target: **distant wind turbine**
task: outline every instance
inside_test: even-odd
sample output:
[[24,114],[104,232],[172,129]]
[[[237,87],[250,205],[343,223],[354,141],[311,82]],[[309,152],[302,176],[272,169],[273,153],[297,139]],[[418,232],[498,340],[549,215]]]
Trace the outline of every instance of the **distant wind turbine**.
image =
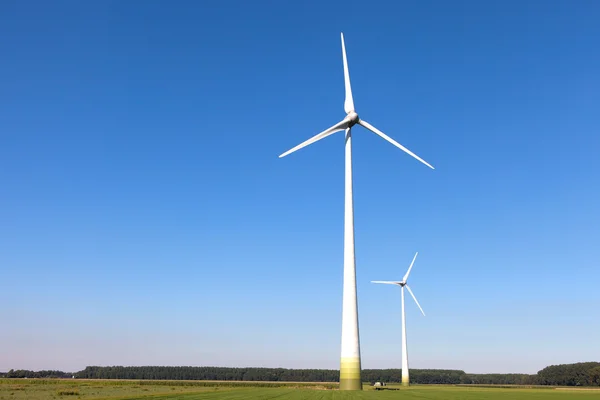
[[343,32],[341,38],[345,86],[345,96],[344,109],[347,115],[343,120],[279,156],[283,157],[328,136],[340,131],[345,131],[345,206],[344,229],[344,270],[343,293],[342,328],[340,378],[340,390],[362,390],[360,350],[358,322],[358,310],[356,290],[356,276],[354,240],[353,198],[352,189],[352,167],[351,128],[356,124],[360,125],[381,137],[410,155],[429,167],[433,169],[431,165],[391,138],[364,120],[359,118],[354,105],[350,82],[346,53]]
[[397,285],[401,287],[402,327],[402,385],[407,386],[409,385],[409,369],[408,364],[407,343],[406,326],[404,292],[404,287],[408,290],[422,313],[425,316],[424,312],[411,289],[407,284],[408,277],[418,254],[417,251],[410,265],[408,270],[401,281],[371,281],[372,283],[383,284]]

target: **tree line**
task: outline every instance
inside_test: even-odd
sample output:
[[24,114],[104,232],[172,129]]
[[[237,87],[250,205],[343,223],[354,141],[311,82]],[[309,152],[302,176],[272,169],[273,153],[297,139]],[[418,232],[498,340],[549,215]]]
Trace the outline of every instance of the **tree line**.
[[[339,370],[310,369],[202,367],[141,366],[137,367],[109,366],[105,367],[95,366],[88,366],[84,370],[74,373],[46,370],[42,371],[12,370],[6,373],[0,373],[0,377],[13,378],[60,378],[117,379],[189,380],[257,381],[308,382],[337,382],[339,378]],[[541,370],[536,374],[473,374],[458,370],[422,369],[411,369],[410,374],[411,383],[420,384],[473,384],[496,385],[533,385],[576,386],[600,386],[600,362],[586,362],[573,364],[552,365]],[[363,381],[373,383],[377,381],[392,383],[401,382],[401,369],[363,369],[362,374]]]
[[545,385],[583,386],[600,386],[600,362],[585,362],[583,363],[555,365],[546,367],[538,372],[538,379],[540,384]]
[[56,370],[43,370],[39,371],[21,370],[15,370],[11,369],[8,373],[0,373],[0,376],[8,378],[71,378],[74,374]]
[[[339,378],[339,370],[308,369],[263,368],[234,368],[212,367],[89,367],[75,374],[76,378],[103,379],[172,379],[195,380],[220,380],[253,381],[314,382],[337,382]],[[454,384],[464,383],[465,372],[458,370],[427,370],[411,369],[411,379],[414,383],[431,384],[441,383]],[[401,369],[362,369],[362,377],[365,382],[371,382],[382,381],[392,383],[401,381]]]

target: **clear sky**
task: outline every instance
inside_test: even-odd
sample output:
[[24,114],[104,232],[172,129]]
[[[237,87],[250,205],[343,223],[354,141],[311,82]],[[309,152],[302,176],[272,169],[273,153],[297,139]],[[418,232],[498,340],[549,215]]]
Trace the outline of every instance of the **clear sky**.
[[345,34],[355,104],[360,115],[435,166],[433,171],[361,127],[354,130],[355,210],[357,271],[363,368],[400,368],[400,290],[369,281],[401,279],[415,251],[419,251],[410,284],[428,316],[422,317],[411,299],[407,304],[409,359],[413,368],[454,368],[472,372],[535,372],[550,364],[600,360],[599,333],[600,181],[600,3],[595,1],[411,2],[230,1],[17,1],[0,3],[0,372],[11,368],[79,370],[88,365],[192,365],[338,368],[340,353],[343,240],[343,134],[339,133],[280,160],[278,155],[345,117],[340,32]]

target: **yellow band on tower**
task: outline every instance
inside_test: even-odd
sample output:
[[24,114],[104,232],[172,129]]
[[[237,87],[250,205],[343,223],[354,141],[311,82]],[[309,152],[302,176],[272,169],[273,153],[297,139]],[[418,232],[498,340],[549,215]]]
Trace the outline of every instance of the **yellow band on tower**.
[[361,370],[360,359],[358,358],[342,358],[341,362],[340,375],[340,390],[362,390]]

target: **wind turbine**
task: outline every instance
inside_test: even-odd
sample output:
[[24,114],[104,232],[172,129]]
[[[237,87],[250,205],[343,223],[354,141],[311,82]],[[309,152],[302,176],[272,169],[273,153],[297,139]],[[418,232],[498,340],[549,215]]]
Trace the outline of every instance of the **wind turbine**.
[[401,281],[371,281],[372,283],[397,285],[401,287],[402,322],[402,386],[409,386],[409,375],[408,362],[407,345],[406,326],[404,292],[404,287],[408,290],[424,317],[425,316],[424,312],[411,289],[407,284],[408,277],[418,254],[417,251],[410,265],[408,270]]
[[433,169],[431,165],[403,146],[364,120],[359,118],[354,105],[350,82],[343,32],[341,38],[345,86],[345,96],[344,109],[347,115],[343,120],[284,153],[279,156],[281,158],[328,136],[340,131],[345,131],[345,201],[344,234],[344,270],[343,293],[342,328],[341,350],[340,385],[340,390],[362,390],[360,351],[358,321],[358,310],[356,290],[356,275],[355,264],[352,177],[351,128],[357,124],[369,130]]

